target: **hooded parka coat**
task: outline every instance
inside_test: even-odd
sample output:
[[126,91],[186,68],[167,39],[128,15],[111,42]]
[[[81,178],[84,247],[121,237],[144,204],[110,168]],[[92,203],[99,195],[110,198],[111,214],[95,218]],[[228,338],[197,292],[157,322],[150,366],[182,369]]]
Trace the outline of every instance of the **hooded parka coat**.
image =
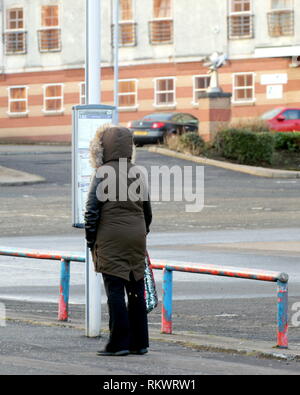
[[[96,272],[115,276],[129,281],[131,272],[137,282],[144,277],[145,266],[146,238],[152,219],[151,205],[147,195],[147,199],[135,201],[128,199],[120,198],[120,186],[125,184],[126,193],[131,185],[138,178],[129,178],[128,174],[133,165],[131,161],[133,154],[133,141],[131,132],[127,128],[117,127],[109,127],[98,132],[91,146],[92,161],[98,170],[101,166],[114,172],[116,179],[116,195],[114,199],[98,196],[107,192],[106,187],[101,188],[101,183],[105,183],[105,178],[100,177],[98,171],[93,178],[86,205],[85,222],[86,237],[88,245],[91,249]],[[127,170],[124,174],[124,164]]]

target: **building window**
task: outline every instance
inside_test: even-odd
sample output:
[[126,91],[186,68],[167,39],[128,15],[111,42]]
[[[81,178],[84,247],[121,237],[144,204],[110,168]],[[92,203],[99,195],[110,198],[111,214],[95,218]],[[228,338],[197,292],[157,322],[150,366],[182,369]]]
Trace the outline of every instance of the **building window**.
[[254,102],[255,100],[255,74],[253,73],[237,73],[233,75],[233,102],[237,103],[246,102]]
[[120,0],[120,11],[119,34],[119,46],[134,46],[137,44],[136,33],[136,24],[134,21],[133,0]]
[[86,103],[86,87],[85,82],[81,82],[80,85],[80,99],[79,101],[80,105],[85,105]]
[[21,54],[25,54],[27,50],[26,45],[26,35],[24,17],[24,13],[23,8],[14,8],[12,9],[8,9],[6,13],[6,29],[4,34],[5,50],[5,55]]
[[271,0],[271,6],[272,10],[288,10],[293,9],[293,0]]
[[176,97],[175,78],[171,77],[167,78],[160,78],[155,80],[155,106],[175,106],[176,104]]
[[229,27],[229,39],[233,39],[254,38],[254,28],[253,26],[254,18],[252,14],[252,0],[230,0],[230,11],[228,27]]
[[28,87],[20,86],[16,87],[10,87],[8,88],[9,92],[9,107],[8,111],[9,115],[24,115],[28,113]]
[[193,81],[193,88],[194,86],[193,93],[193,103],[198,104],[199,96],[200,98],[200,93],[204,92],[208,92],[207,91],[210,85],[211,77],[206,75],[201,75],[199,76],[194,76]]
[[169,44],[173,42],[173,30],[172,7],[172,0],[153,0],[153,18],[150,22],[150,44]]
[[43,111],[46,113],[61,113],[64,111],[63,104],[64,106],[63,89],[63,84],[50,84],[44,86],[44,107]]
[[293,0],[271,0],[271,12],[268,13],[268,23],[269,35],[272,37],[286,36],[290,36],[294,35],[294,19]]
[[120,80],[119,83],[119,105],[120,109],[133,108],[137,108],[137,80]]
[[41,28],[38,32],[39,48],[40,52],[52,52],[61,50],[61,33],[59,15],[59,8],[58,4],[53,6],[41,6]]

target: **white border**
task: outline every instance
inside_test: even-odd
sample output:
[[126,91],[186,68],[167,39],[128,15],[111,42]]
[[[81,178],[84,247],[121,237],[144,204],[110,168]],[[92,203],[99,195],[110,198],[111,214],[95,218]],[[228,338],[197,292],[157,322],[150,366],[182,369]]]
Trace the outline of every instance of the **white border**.
[[170,16],[168,17],[161,17],[155,18],[154,13],[154,0],[152,0],[152,19],[149,21],[160,21],[173,20],[174,18],[174,7],[173,0],[169,0],[170,2],[170,11],[171,9]]
[[[5,8],[4,13],[4,23],[5,27],[4,32],[5,37],[4,44],[4,51],[6,56],[15,55],[20,55],[25,54],[27,53],[26,32],[26,24],[25,11],[24,6],[19,5],[21,6],[14,6],[9,8]],[[9,52],[7,51],[6,42],[6,35],[9,34],[14,34],[12,33],[17,33],[24,34],[23,39],[23,50],[21,51],[13,52]],[[23,27],[21,30],[20,28],[14,29],[9,29],[7,25],[8,23],[8,12],[11,11],[16,10],[18,9],[22,9],[23,13]]]
[[120,3],[120,14],[119,21],[120,25],[122,23],[135,23],[136,11],[136,5],[134,0],[131,0],[132,12],[133,19],[127,19],[125,20],[121,19],[121,15],[122,11],[121,0]]
[[[61,4],[57,3],[55,4],[41,4],[40,7],[40,30],[52,30],[58,28],[60,28],[61,24]],[[52,26],[43,26],[42,23],[42,8],[45,7],[55,7],[57,6],[58,8],[58,25]]]
[[[25,116],[29,114],[28,97],[29,86],[21,85],[19,86],[11,86],[7,87],[8,93],[8,109],[7,113],[9,116],[10,117],[20,117]],[[26,111],[24,112],[11,112],[10,109],[11,103],[16,102],[21,102],[21,101],[26,103]],[[11,90],[14,89],[24,89],[25,87],[26,94],[26,98],[24,99],[12,99],[11,96]]]
[[[156,108],[174,108],[177,106],[177,102],[176,93],[177,88],[176,84],[177,78],[173,76],[174,77],[163,77],[155,78],[154,81],[154,102],[153,106]],[[173,80],[174,84],[174,90],[170,91],[158,91],[157,88],[157,82],[162,80]],[[163,93],[173,93],[174,97],[174,101],[173,103],[165,104],[158,104],[157,101],[157,95]]]
[[270,0],[270,8],[271,12],[289,11],[294,11],[295,7],[294,6],[294,0],[289,0],[290,2],[290,7],[288,8],[274,8],[272,7],[273,3],[273,0]]
[[246,0],[244,1],[249,1],[250,5],[250,9],[249,11],[235,12],[233,10],[233,5],[235,0],[228,0],[230,4],[229,5],[229,13],[228,30],[229,28],[228,34],[228,38],[229,40],[248,39],[252,39],[253,37],[255,26],[254,27],[254,22],[255,21],[251,20],[252,26],[250,26],[251,30],[249,35],[236,36],[232,36],[231,33],[231,25],[232,27],[231,17],[238,16],[253,16],[253,0]]
[[[134,81],[135,83],[135,92],[122,93],[121,94],[119,90],[119,108],[121,111],[128,110],[134,110],[138,109],[139,105],[138,104],[138,86],[139,80],[137,79],[120,79],[119,82],[130,82]],[[135,97],[135,105],[133,106],[127,106],[122,107],[120,104],[120,97],[123,96],[132,96],[134,95]]]
[[[127,25],[132,25],[133,31],[133,38],[132,42],[128,43],[122,43],[120,39],[120,48],[127,47],[132,47],[136,45],[137,40],[136,33],[137,35],[136,28],[136,4],[134,0],[131,0],[132,15],[133,19],[123,20],[121,18],[122,7],[121,6],[121,1],[120,4],[120,14],[119,23],[120,31],[120,35],[122,34],[121,29],[122,26]],[[114,28],[114,23],[113,25],[113,30]]]
[[169,0],[170,2],[170,11],[171,9],[170,16],[168,17],[157,17],[157,19],[154,15],[154,0],[152,0],[152,19],[150,19],[150,26],[151,26],[151,23],[156,22],[162,22],[166,21],[173,22],[172,29],[172,35],[171,40],[167,41],[156,41],[152,40],[151,27],[150,28],[149,35],[151,45],[165,45],[172,44],[174,41],[174,7],[173,0]]
[[196,92],[207,92],[207,91],[209,87],[206,89],[196,89],[196,78],[210,78],[212,77],[208,74],[202,74],[200,75],[195,75],[191,78],[193,78],[193,99],[192,104],[198,106],[199,103],[196,100]]
[[[57,4],[44,4],[40,5],[40,26],[38,32],[39,33],[42,31],[52,30],[56,30],[60,31],[60,39],[59,46],[56,48],[46,49],[42,49],[41,47],[40,36],[38,36],[38,42],[39,52],[41,53],[58,52],[62,50],[61,35],[61,15],[62,9],[61,4],[55,3]],[[58,8],[58,25],[54,26],[43,26],[42,23],[42,8],[45,7],[54,7],[57,6]]]
[[[232,94],[233,92],[232,99],[232,103],[235,104],[251,104],[256,102],[256,89],[255,91],[256,85],[256,73],[254,72],[240,72],[238,73],[233,73],[232,76]],[[239,75],[252,75],[253,79],[253,85],[251,86],[240,87],[240,88],[235,86],[235,77]],[[236,90],[249,89],[251,88],[253,93],[253,98],[250,100],[235,100],[235,94]]]
[[[64,84],[62,83],[53,83],[51,84],[47,84],[43,85],[43,107],[42,112],[45,114],[63,114],[65,110],[64,107]],[[62,90],[62,96],[52,97],[47,97],[46,94],[46,89],[51,86],[61,86]],[[61,109],[59,110],[46,110],[46,102],[49,100],[61,100]]]

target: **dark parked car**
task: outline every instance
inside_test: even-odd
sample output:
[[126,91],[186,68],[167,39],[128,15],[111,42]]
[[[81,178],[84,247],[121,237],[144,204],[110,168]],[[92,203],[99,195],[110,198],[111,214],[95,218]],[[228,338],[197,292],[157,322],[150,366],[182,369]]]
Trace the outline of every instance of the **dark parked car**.
[[284,107],[280,107],[272,110],[262,115],[262,119],[266,121],[269,127],[273,130],[280,132],[294,132],[292,131],[300,132],[300,108]]
[[130,122],[129,128],[133,133],[134,141],[136,145],[152,144],[159,142],[163,142],[166,136],[172,134],[180,134],[197,131],[199,126],[199,120],[191,114],[183,113],[155,113],[146,116],[140,120]]

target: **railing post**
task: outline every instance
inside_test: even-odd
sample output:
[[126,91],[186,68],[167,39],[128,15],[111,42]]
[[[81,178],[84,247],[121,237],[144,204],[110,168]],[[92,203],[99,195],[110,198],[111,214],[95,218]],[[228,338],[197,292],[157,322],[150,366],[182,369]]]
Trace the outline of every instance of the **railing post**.
[[172,334],[172,305],[173,283],[173,274],[172,270],[168,270],[166,267],[163,271],[163,291],[162,314],[162,325],[161,332],[165,334]]
[[278,281],[278,315],[277,322],[278,320],[277,339],[277,347],[283,349],[288,349],[288,282]]
[[70,261],[63,259],[61,261],[61,266],[60,287],[59,305],[58,314],[58,320],[61,321],[68,321],[69,301],[70,279]]

